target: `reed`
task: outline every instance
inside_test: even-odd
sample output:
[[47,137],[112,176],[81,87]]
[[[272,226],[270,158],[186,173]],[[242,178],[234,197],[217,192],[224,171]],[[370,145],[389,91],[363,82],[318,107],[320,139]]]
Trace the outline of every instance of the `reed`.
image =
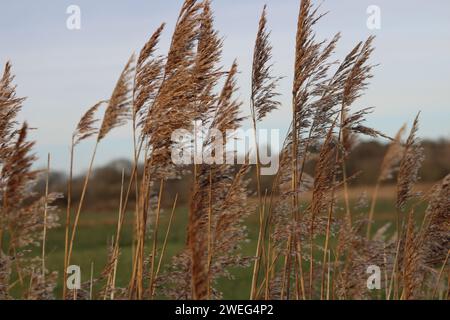
[[[317,39],[315,28],[325,15],[309,0],[300,1],[295,39],[290,125],[280,155],[280,169],[273,178],[271,188],[263,189],[259,141],[256,132],[271,113],[283,108],[278,87],[281,77],[275,76],[267,6],[263,8],[258,25],[252,60],[249,98],[250,118],[242,116],[237,61],[227,68],[223,66],[222,53],[225,42],[215,27],[211,1],[184,0],[166,53],[158,53],[165,23],[158,26],[141,48],[138,55],[129,59],[116,84],[109,100],[99,102],[88,109],[79,121],[71,137],[64,226],[63,299],[152,299],[159,298],[207,300],[223,298],[217,281],[232,281],[234,268],[245,268],[248,279],[249,299],[443,299],[448,298],[448,276],[450,237],[450,174],[445,177],[424,194],[415,193],[423,157],[423,150],[418,136],[419,114],[415,119],[406,141],[402,141],[404,126],[393,139],[366,125],[365,121],[372,108],[358,108],[359,99],[367,89],[375,66],[370,63],[375,41],[374,37],[358,42],[342,60],[334,58],[340,37],[339,33],[328,40]],[[49,270],[49,233],[57,224],[57,211],[53,204],[60,196],[51,192],[50,153],[45,172],[32,169],[37,159],[33,152],[35,142],[28,139],[30,127],[17,119],[25,99],[17,97],[11,65],[7,62],[0,82],[0,300],[19,297],[27,299],[53,299],[58,273]],[[92,261],[90,277],[78,290],[66,289],[67,267],[72,263],[81,216],[99,144],[115,129],[129,120],[131,124],[132,165],[129,177],[122,171],[117,220],[114,233],[107,246],[107,261],[97,276]],[[350,200],[350,181],[359,177],[349,173],[348,159],[361,135],[390,141],[367,207],[356,207]],[[242,128],[247,120],[254,132],[255,166],[250,165],[251,154],[246,154],[244,164],[232,165],[219,161],[230,155],[218,152],[225,142],[236,137],[216,135],[216,129],[223,133]],[[201,141],[194,139],[194,166],[176,166],[172,160],[172,133],[178,129],[197,129],[198,122],[205,131]],[[397,190],[391,224],[375,229],[376,207],[382,185],[395,178]],[[96,139],[75,211],[73,177],[77,146],[90,138]],[[187,223],[183,226],[175,215],[180,200],[177,192],[167,217],[163,200],[170,199],[170,180],[189,177]],[[133,214],[131,268],[126,286],[120,287],[119,259],[123,250],[123,236],[129,210]],[[376,264],[383,272],[383,289],[375,293],[367,289],[367,268]],[[183,248],[172,257],[167,256],[173,228],[185,228],[186,237]],[[41,173],[45,173],[45,191],[43,197],[31,191]],[[246,224],[250,216],[255,216],[257,234],[250,240]],[[243,245],[253,239],[254,254],[243,256]],[[422,224],[418,223],[419,207],[426,206]],[[206,162],[197,162],[198,152],[210,156]],[[36,258],[31,257],[33,245],[42,246]],[[105,110],[101,122],[96,115],[104,104]],[[127,208],[134,192],[136,200],[134,208]],[[254,180],[255,190],[250,190],[250,179]]]

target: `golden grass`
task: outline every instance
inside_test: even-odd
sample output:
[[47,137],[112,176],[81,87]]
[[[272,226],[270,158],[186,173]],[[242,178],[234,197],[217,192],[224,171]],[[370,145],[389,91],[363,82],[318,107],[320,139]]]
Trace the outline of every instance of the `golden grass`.
[[[157,55],[157,46],[163,34],[164,23],[156,30],[142,48],[137,58],[132,55],[121,73],[110,98],[91,107],[81,118],[72,136],[65,227],[64,269],[71,264],[84,203],[97,150],[113,129],[132,120],[133,168],[129,181],[122,180],[117,220],[102,220],[117,226],[108,249],[108,260],[96,278],[91,264],[91,278],[78,289],[67,290],[64,283],[63,299],[152,299],[156,297],[175,299],[220,299],[222,295],[216,284],[221,279],[232,281],[231,272],[237,268],[251,268],[250,299],[417,299],[448,298],[448,255],[450,243],[450,175],[432,186],[417,185],[422,156],[422,147],[416,136],[419,129],[419,114],[415,119],[406,142],[400,137],[403,130],[393,139],[364,124],[366,115],[374,110],[355,108],[356,102],[368,87],[374,66],[370,62],[375,39],[371,37],[359,43],[341,60],[335,60],[334,53],[341,34],[337,34],[328,41],[317,40],[314,28],[323,16],[310,0],[301,0],[295,38],[295,58],[292,87],[291,124],[280,154],[280,168],[269,191],[261,189],[259,146],[256,140],[256,196],[248,186],[249,162],[239,166],[218,163],[194,165],[189,190],[189,204],[184,248],[162,269],[178,195],[175,199],[163,243],[157,242],[161,233],[162,198],[171,192],[165,188],[167,181],[181,177],[187,168],[175,165],[171,160],[172,134],[176,129],[191,129],[196,120],[208,129],[201,148],[210,151],[214,149],[213,128],[223,132],[240,128],[244,119],[241,115],[237,77],[239,71],[237,60],[226,70],[221,64],[223,42],[216,30],[210,1],[185,0],[179,14],[167,54]],[[0,299],[12,298],[11,288],[17,287],[21,297],[29,299],[50,299],[55,297],[56,273],[46,269],[46,232],[56,225],[55,209],[51,205],[58,196],[45,191],[45,196],[39,199],[29,191],[39,173],[31,168],[36,158],[32,152],[34,142],[27,140],[28,126],[19,124],[17,118],[24,99],[16,97],[11,65],[7,62],[0,84],[0,196],[1,202],[0,229]],[[278,76],[274,76],[267,10],[265,6],[259,22],[254,50],[251,83],[251,119],[255,132],[265,116],[280,106],[277,89]],[[358,178],[347,176],[346,162],[357,138],[362,135],[389,139],[391,144],[381,167],[376,186],[352,188],[350,181]],[[76,145],[93,136],[96,141],[77,207],[71,210],[73,158]],[[132,262],[127,286],[117,286],[117,268],[121,255],[121,233],[128,214],[133,215]],[[254,237],[254,255],[244,257],[241,250],[249,237],[245,219],[255,214],[259,232]],[[367,288],[367,268],[372,265],[379,266],[383,274],[383,290],[372,291]],[[395,208],[392,212],[374,213],[377,202],[390,200]],[[387,232],[387,227],[373,225],[380,217],[395,224],[395,233]],[[42,243],[42,254],[35,259],[26,254],[33,245]],[[312,177],[304,171],[310,159],[317,160]],[[107,106],[98,128],[96,113],[103,103]],[[136,208],[128,209],[128,198],[133,191],[136,196]],[[367,191],[369,206],[361,201],[361,191]],[[383,185],[392,175],[397,185]],[[425,213],[419,217],[416,210],[425,206]],[[137,170],[139,162],[144,164],[142,175]],[[418,189],[427,191],[422,196],[415,193]]]

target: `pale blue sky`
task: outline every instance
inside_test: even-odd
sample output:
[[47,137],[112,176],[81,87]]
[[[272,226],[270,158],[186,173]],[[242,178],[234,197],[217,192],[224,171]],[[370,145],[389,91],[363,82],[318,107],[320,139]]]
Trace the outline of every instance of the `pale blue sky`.
[[[38,142],[36,149],[41,159],[46,159],[45,154],[51,151],[55,169],[65,169],[68,164],[68,145],[73,128],[85,109],[100,99],[108,98],[122,67],[131,53],[139,50],[148,37],[161,22],[168,23],[160,48],[166,49],[182,0],[131,0],[127,1],[111,0],[0,0],[0,61],[2,65],[8,60],[12,61],[20,96],[28,96],[21,117],[37,128],[32,135]],[[336,54],[339,59],[359,41],[372,34],[376,35],[376,49],[372,62],[381,64],[375,71],[375,76],[365,97],[356,103],[355,107],[375,106],[377,111],[369,118],[369,124],[391,135],[405,122],[410,123],[418,111],[422,110],[420,135],[425,138],[450,137],[450,18],[450,0],[418,1],[414,0],[324,0],[322,10],[331,12],[315,27],[319,38],[329,38],[340,30],[343,36]],[[276,72],[285,77],[281,85],[283,107],[265,121],[265,127],[286,129],[289,123],[290,99],[289,94],[292,77],[293,49],[299,0],[248,0],[244,1],[214,0],[213,4],[217,28],[225,39],[223,63],[227,66],[237,57],[240,67],[240,94],[243,101],[248,101],[251,58],[258,19],[264,3],[268,4],[269,25],[273,30],[271,38]],[[118,157],[128,157],[131,153],[129,127],[114,131],[100,146],[97,163],[101,164]],[[71,3],[81,7],[82,29],[77,32],[66,29],[66,9]],[[381,10],[381,30],[371,30],[366,27],[368,5],[378,5]],[[77,159],[77,172],[86,168],[92,144],[84,144],[79,149]]]

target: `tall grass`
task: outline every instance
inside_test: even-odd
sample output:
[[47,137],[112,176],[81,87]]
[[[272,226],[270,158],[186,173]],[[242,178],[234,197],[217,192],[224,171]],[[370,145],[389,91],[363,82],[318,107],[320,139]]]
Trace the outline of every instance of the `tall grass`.
[[[186,0],[182,5],[167,54],[158,53],[158,43],[164,32],[164,23],[152,34],[137,56],[129,59],[109,99],[95,104],[81,118],[71,138],[70,161],[65,221],[64,270],[71,264],[84,200],[100,142],[116,127],[132,121],[133,168],[129,181],[122,177],[116,232],[108,248],[108,259],[99,276],[93,277],[76,290],[66,290],[67,273],[62,278],[64,290],[61,298],[54,296],[57,274],[46,269],[46,235],[56,224],[57,214],[51,205],[60,195],[48,193],[48,164],[45,195],[41,198],[30,191],[40,172],[31,169],[36,158],[32,152],[34,142],[27,140],[28,124],[18,124],[17,116],[25,99],[16,97],[10,63],[6,64],[0,83],[0,299],[11,299],[13,290],[28,299],[149,299],[160,298],[183,299],[220,299],[222,295],[217,286],[218,279],[233,281],[232,273],[235,268],[251,268],[250,299],[419,299],[448,298],[448,267],[450,243],[450,176],[446,177],[424,195],[413,193],[422,159],[422,149],[416,136],[419,125],[419,116],[415,119],[408,140],[402,141],[403,129],[392,139],[364,124],[366,115],[374,110],[354,106],[369,84],[374,66],[370,62],[375,39],[371,37],[359,43],[340,61],[333,56],[341,34],[328,41],[317,40],[313,27],[325,16],[308,0],[300,1],[295,47],[290,128],[280,153],[280,167],[270,190],[262,190],[260,150],[256,133],[261,121],[273,110],[283,107],[278,100],[278,76],[273,75],[272,51],[266,6],[260,16],[253,57],[250,101],[251,121],[255,136],[256,174],[256,201],[247,201],[252,192],[248,187],[251,154],[246,155],[246,163],[238,166],[219,163],[195,163],[191,175],[185,246],[164,268],[163,264],[178,198],[165,188],[167,181],[185,176],[188,166],[176,166],[171,159],[172,146],[171,135],[176,129],[196,129],[194,123],[201,123],[206,139],[194,142],[194,146],[215,155],[218,139],[213,128],[224,132],[240,128],[245,119],[241,114],[242,102],[238,99],[237,60],[227,69],[221,63],[223,41],[216,29],[210,1]],[[392,140],[384,159],[369,205],[360,218],[349,200],[348,182],[358,176],[347,176],[346,162],[358,138],[362,135]],[[388,232],[389,226],[375,229],[373,221],[380,184],[394,176],[397,180],[395,232]],[[72,176],[76,146],[93,136],[96,140],[79,201],[72,209]],[[127,287],[119,287],[116,282],[118,261],[121,257],[121,234],[125,218],[129,213],[133,214],[133,246],[130,276]],[[258,217],[258,231],[253,256],[242,256],[241,249],[249,237],[245,225],[246,218],[255,213]],[[367,288],[367,268],[374,265],[381,269],[383,290],[372,291]],[[168,196],[174,202],[166,231],[161,230],[162,200]],[[424,202],[428,205],[423,222],[417,225],[416,207]],[[41,256],[32,257],[28,250],[34,245],[42,245]],[[306,173],[306,163],[314,159],[316,163],[313,176]],[[136,196],[136,207],[128,208],[128,200],[133,191]],[[103,104],[106,110],[100,122],[95,116]],[[138,170],[138,163],[143,163],[142,176]],[[163,232],[164,242],[157,241]],[[343,199],[337,199],[342,189]]]

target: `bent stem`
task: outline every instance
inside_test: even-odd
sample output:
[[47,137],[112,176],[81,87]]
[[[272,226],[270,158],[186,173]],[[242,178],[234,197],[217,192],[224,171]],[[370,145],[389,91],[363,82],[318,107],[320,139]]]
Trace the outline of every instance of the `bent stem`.
[[[162,263],[164,255],[166,249],[171,228],[177,203],[178,198],[178,194],[176,194],[171,213],[166,233],[158,263],[154,278],[154,283],[157,281],[160,270]],[[151,293],[151,297],[152,299],[155,293],[155,289],[154,287]]]
[[92,170],[99,142],[99,140],[97,139],[91,159],[87,174],[86,175],[82,191],[80,200],[76,214],[72,231],[68,255],[67,264],[70,264],[71,259],[72,255],[74,240],[75,240],[75,236],[83,204],[87,189],[89,180]]
[[120,194],[119,213],[117,228],[116,235],[116,242],[114,242],[113,261],[114,261],[113,268],[111,283],[111,300],[114,300],[115,287],[117,271],[117,268],[119,256],[119,248],[120,244],[118,242],[120,238],[120,235],[123,224],[122,213],[123,204],[124,182],[124,178],[125,172],[123,168],[122,170],[122,174]]

